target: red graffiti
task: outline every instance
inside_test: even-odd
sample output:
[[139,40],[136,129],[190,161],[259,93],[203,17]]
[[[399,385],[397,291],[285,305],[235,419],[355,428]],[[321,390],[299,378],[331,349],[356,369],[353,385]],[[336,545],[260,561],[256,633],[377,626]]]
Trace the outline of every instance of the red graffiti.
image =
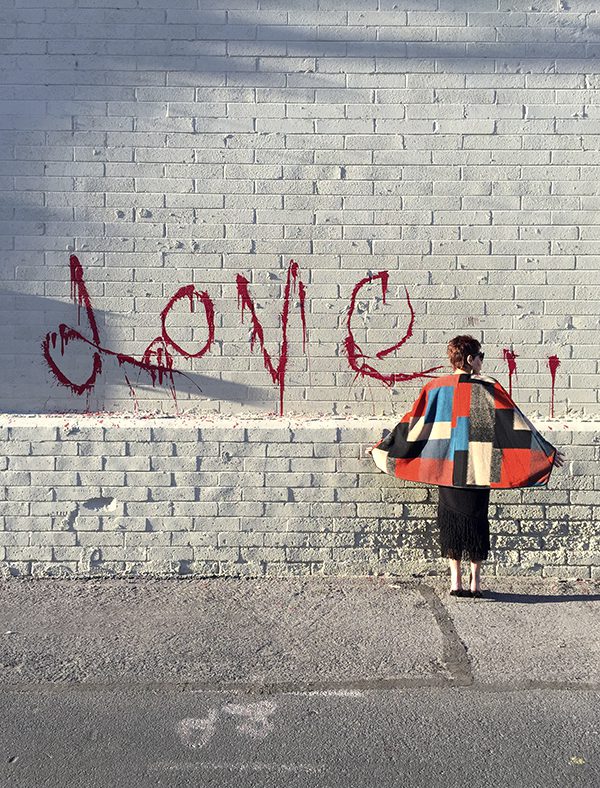
[[255,349],[254,344],[257,338],[263,354],[264,366],[271,376],[273,382],[277,384],[279,388],[280,415],[283,415],[283,403],[285,383],[285,371],[287,363],[288,354],[287,330],[289,311],[290,290],[293,282],[294,290],[298,289],[303,336],[303,352],[305,352],[306,336],[305,303],[306,290],[303,283],[299,278],[299,265],[291,259],[288,268],[281,319],[282,340],[277,368],[273,364],[272,359],[265,345],[263,328],[256,314],[254,304],[248,290],[249,280],[241,274],[237,275],[236,279],[238,299],[238,307],[241,307],[241,319],[244,320],[244,309],[248,308],[251,317],[252,329],[250,343],[251,350]]
[[[551,373],[552,382],[551,385],[551,405],[550,412],[552,418],[554,415],[554,406],[555,378],[556,370],[560,364],[558,356],[554,355],[549,357],[547,362]],[[516,376],[516,364],[515,359],[519,356],[511,350],[504,348],[503,351],[504,360],[506,360],[508,364],[509,380],[509,394],[512,398],[512,378],[513,372]]]
[[519,356],[511,350],[504,347],[503,352],[504,361],[505,359],[508,363],[509,383],[509,394],[512,398],[512,379],[513,373],[517,377],[516,368],[516,363],[515,359]]
[[[364,359],[370,358],[364,354],[361,347],[356,343],[352,330],[351,323],[356,304],[356,299],[359,292],[363,287],[377,279],[381,280],[383,303],[385,303],[389,275],[388,271],[381,271],[376,274],[365,277],[356,284],[352,292],[347,318],[347,335],[343,343],[347,354],[350,366],[356,373],[354,380],[359,376],[374,378],[380,381],[386,386],[391,387],[397,382],[423,377],[430,377],[429,373],[444,368],[439,366],[421,372],[409,373],[394,373],[386,375],[378,371]],[[406,287],[405,288],[407,301],[411,314],[407,331],[400,341],[395,344],[376,353],[376,357],[380,359],[393,352],[403,345],[412,335],[412,330],[415,320],[415,316]]]
[[[198,292],[192,284],[181,287],[169,301],[161,313],[161,335],[155,338],[145,350],[141,360],[128,355],[116,352],[101,346],[97,325],[91,301],[84,279],[82,267],[76,255],[70,255],[71,298],[78,304],[78,326],[81,322],[81,306],[84,304],[92,336],[91,340],[75,329],[63,323],[59,324],[58,331],[61,338],[61,356],[68,342],[74,339],[88,344],[94,349],[91,375],[84,383],[74,382],[63,372],[52,356],[51,350],[56,348],[57,332],[48,332],[41,344],[44,357],[59,383],[68,387],[77,394],[91,391],[102,368],[101,354],[116,357],[120,366],[127,364],[150,373],[154,386],[157,376],[162,385],[164,375],[169,379],[172,396],[177,404],[173,373],[179,374],[189,379],[186,374],[173,368],[173,358],[170,348],[180,355],[187,358],[199,358],[209,350],[214,338],[214,305],[207,292]],[[208,337],[204,346],[198,351],[194,353],[186,351],[171,338],[166,327],[166,320],[175,303],[184,298],[188,298],[191,312],[195,311],[195,299],[200,300],[204,307],[208,329]],[[133,387],[126,373],[124,375],[134,399],[136,411],[138,406]]]
[[560,365],[560,361],[557,355],[553,355],[548,358],[547,363],[550,370],[551,378],[551,417],[555,416],[554,415],[554,405],[555,383],[556,370]]
[[[70,255],[71,298],[78,306],[77,321],[81,327],[81,308],[84,307],[89,336],[64,323],[59,324],[57,331],[48,332],[41,344],[44,358],[59,384],[66,386],[79,395],[91,392],[102,369],[103,355],[116,358],[120,366],[130,366],[150,374],[153,386],[167,379],[177,408],[174,374],[185,376],[201,392],[200,387],[187,375],[174,367],[174,355],[186,358],[202,358],[210,349],[215,337],[214,303],[206,291],[199,291],[191,284],[179,288],[160,313],[160,335],[151,341],[140,359],[101,346],[98,326],[80,262],[75,255]],[[277,365],[265,345],[264,330],[249,292],[249,280],[239,273],[236,279],[238,300],[242,323],[247,308],[251,319],[250,347],[252,352],[257,339],[261,350],[265,368],[279,389],[279,414],[283,415],[286,367],[288,360],[288,324],[292,291],[298,295],[302,328],[302,351],[306,352],[307,333],[305,308],[306,288],[299,275],[299,266],[294,260],[290,260],[284,292],[281,316],[281,342]],[[352,321],[359,292],[368,284],[380,279],[383,301],[385,305],[389,276],[386,270],[365,277],[354,286],[347,315],[347,334],[343,343],[351,369],[356,373],[354,380],[359,377],[376,379],[389,388],[397,382],[426,377],[445,367],[437,366],[421,372],[384,374],[369,363],[371,359],[356,342],[352,329]],[[200,302],[204,309],[207,328],[206,342],[195,352],[183,347],[171,337],[167,325],[168,318],[177,302],[188,299],[190,312],[195,312],[196,302]],[[89,345],[91,368],[89,376],[82,382],[71,379],[53,356],[60,335],[60,352],[63,357],[68,343],[75,341]],[[404,287],[410,316],[406,332],[398,342],[375,353],[375,358],[381,359],[397,350],[412,336],[415,316],[407,288]],[[502,351],[509,366],[509,393],[512,397],[512,375],[516,373],[516,354],[506,348]],[[554,416],[555,373],[560,362],[557,356],[550,356],[548,362],[552,377],[551,412]],[[135,390],[125,370],[125,378],[135,402],[136,413],[138,408]]]
[[[71,298],[78,305],[78,325],[81,325],[81,306],[84,305],[92,337],[91,342],[78,331],[64,324],[59,324],[59,331],[61,339],[61,355],[65,356],[64,351],[68,342],[73,339],[87,343],[99,349],[99,334],[95,317],[90,298],[84,279],[82,266],[75,255],[70,255],[70,264]],[[92,357],[92,370],[89,377],[84,382],[79,384],[72,381],[66,376],[55,362],[50,351],[50,345],[56,349],[57,335],[55,331],[47,334],[42,343],[43,354],[52,371],[60,383],[71,388],[76,394],[80,395],[87,391],[91,391],[102,368],[101,353],[95,352]]]

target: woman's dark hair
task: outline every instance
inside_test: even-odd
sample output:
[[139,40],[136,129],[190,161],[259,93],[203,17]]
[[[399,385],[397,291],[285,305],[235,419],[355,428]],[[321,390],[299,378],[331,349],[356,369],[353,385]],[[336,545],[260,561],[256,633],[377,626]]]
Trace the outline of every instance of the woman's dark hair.
[[469,355],[474,356],[478,354],[481,348],[480,342],[472,336],[468,335],[459,335],[450,340],[447,347],[447,352],[450,362],[454,368],[462,368],[467,364],[466,360]]

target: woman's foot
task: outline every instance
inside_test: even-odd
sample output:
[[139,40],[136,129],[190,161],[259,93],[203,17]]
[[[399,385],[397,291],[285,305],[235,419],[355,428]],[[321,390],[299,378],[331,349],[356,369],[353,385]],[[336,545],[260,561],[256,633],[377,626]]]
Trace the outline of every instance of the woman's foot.
[[452,596],[462,596],[469,595],[462,589],[462,576],[460,563],[460,559],[450,558],[449,562],[450,564],[450,577],[451,585],[449,593]]
[[480,579],[478,575],[473,576],[472,572],[470,572],[469,577],[469,592],[471,596],[476,597],[481,597],[482,595],[480,585]]

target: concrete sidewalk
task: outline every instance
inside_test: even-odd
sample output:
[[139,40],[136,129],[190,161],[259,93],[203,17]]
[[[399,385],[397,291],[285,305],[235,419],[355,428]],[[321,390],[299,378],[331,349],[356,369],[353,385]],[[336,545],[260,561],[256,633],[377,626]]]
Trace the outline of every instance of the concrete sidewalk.
[[484,599],[449,597],[447,578],[417,578],[396,582],[389,578],[306,578],[280,579],[11,580],[0,584],[0,748],[0,785],[13,788],[81,786],[88,788],[280,788],[372,788],[447,788],[469,783],[470,788],[594,788],[600,785],[600,641],[598,580],[570,582],[483,578],[483,588],[493,588]]
[[202,689],[241,689],[260,692],[315,689],[321,690],[467,686],[600,689],[600,580],[562,580],[481,577],[486,599],[449,597],[447,578],[417,578],[412,582],[387,577],[244,579],[169,579],[11,580],[0,583],[0,689],[22,689],[69,684],[131,688],[177,686]]

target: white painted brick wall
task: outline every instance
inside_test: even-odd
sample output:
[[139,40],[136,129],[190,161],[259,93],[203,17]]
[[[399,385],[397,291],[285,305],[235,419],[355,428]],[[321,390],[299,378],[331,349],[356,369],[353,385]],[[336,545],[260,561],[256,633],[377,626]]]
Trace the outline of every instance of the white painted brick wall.
[[[4,573],[29,575],[156,572],[252,575],[441,571],[433,523],[437,491],[375,474],[360,450],[411,403],[425,378],[387,386],[351,371],[344,346],[351,293],[359,281],[382,270],[390,273],[386,304],[378,280],[359,291],[351,327],[367,362],[383,374],[446,370],[445,345],[456,333],[473,333],[486,349],[485,370],[509,385],[504,349],[518,354],[512,394],[532,419],[543,420],[551,414],[550,356],[559,356],[553,410],[572,425],[559,436],[570,452],[568,471],[556,470],[550,491],[493,491],[491,572],[599,577],[598,472],[600,244],[599,197],[600,7],[590,0],[371,0],[343,3],[318,0],[120,0],[117,8],[98,0],[4,0],[0,15],[0,412],[31,415],[2,419],[0,559]],[[214,303],[214,342],[202,358],[186,358],[170,345],[174,384],[139,364],[161,334],[161,312],[178,289],[191,283]],[[279,361],[286,273],[293,257],[306,290],[307,346],[303,349],[298,293],[290,296],[284,413],[297,421],[278,418],[279,396],[237,297],[236,276],[245,275],[274,365]],[[166,335],[189,352],[198,352],[208,339],[204,309],[181,301],[165,320]],[[97,352],[102,368],[87,393],[78,394],[61,384],[42,353],[42,342],[62,325],[81,332],[61,351],[60,335],[50,354],[57,370],[75,385],[87,381]],[[69,267],[71,254],[80,261],[99,333],[95,340],[86,310],[74,304]],[[407,290],[415,316],[411,334],[398,350],[379,360],[375,354],[408,334]],[[179,420],[113,419],[136,409],[141,415],[180,414]]]
[[[171,419],[79,416],[4,416],[0,423],[1,459],[4,467],[0,519],[0,576],[66,576],[158,574],[245,576],[447,573],[447,560],[440,557],[436,517],[438,489],[394,479],[379,472],[365,453],[389,423],[379,418],[276,420],[269,424],[261,417],[240,421],[232,417],[175,418]],[[536,424],[568,457],[565,467],[553,471],[549,489],[492,490],[490,499],[491,551],[485,570],[488,575],[513,574],[570,577],[600,577],[599,437],[596,423],[554,421]],[[80,462],[79,470],[63,470],[65,460]]]
[[[236,298],[236,274],[247,276],[264,330],[266,346],[277,363],[281,339],[280,312],[288,262],[294,257],[306,287],[307,352],[303,352],[297,297],[291,297],[285,414],[374,415],[394,414],[413,399],[424,379],[383,387],[378,381],[354,377],[343,348],[352,287],[369,272],[390,271],[388,304],[382,305],[379,281],[361,290],[352,325],[369,363],[384,373],[421,371],[445,363],[445,346],[453,334],[471,332],[486,346],[486,369],[507,384],[506,347],[518,353],[514,394],[542,419],[550,414],[551,382],[547,357],[558,355],[554,413],[598,414],[600,264],[599,187],[600,7],[591,0],[371,0],[341,3],[328,0],[122,0],[117,7],[99,0],[4,0],[0,20],[0,255],[0,364],[0,410],[30,414],[69,411],[177,411],[168,381],[153,384],[151,374],[110,354],[123,353],[139,359],[160,332],[160,312],[177,289],[188,283],[208,292],[215,306],[215,342],[203,358],[187,359],[174,352],[175,384],[180,412],[259,415],[278,412],[278,391],[264,366],[258,343],[250,350],[248,313],[243,324]],[[80,326],[70,294],[69,254],[80,259],[98,324],[102,368],[89,395],[77,395],[58,383],[41,352],[40,342],[61,323],[78,329],[88,342],[71,341],[62,357],[59,340],[52,357],[73,382],[89,377],[94,349],[84,309]],[[12,439],[7,485],[74,483],[95,486],[98,454],[75,455],[61,442],[58,466],[27,465],[29,438]],[[196,473],[183,463],[166,472],[150,451],[132,461],[119,437],[115,447],[101,444],[110,461],[103,470],[105,484],[144,488],[150,473],[157,491],[161,473]],[[184,301],[169,317],[170,337],[195,352],[207,341],[203,310],[191,314]],[[407,287],[415,313],[412,335],[395,353],[377,360],[376,352],[399,341],[408,328]],[[249,512],[262,512],[264,501],[243,501]],[[301,475],[312,472],[299,465],[288,472]]]

